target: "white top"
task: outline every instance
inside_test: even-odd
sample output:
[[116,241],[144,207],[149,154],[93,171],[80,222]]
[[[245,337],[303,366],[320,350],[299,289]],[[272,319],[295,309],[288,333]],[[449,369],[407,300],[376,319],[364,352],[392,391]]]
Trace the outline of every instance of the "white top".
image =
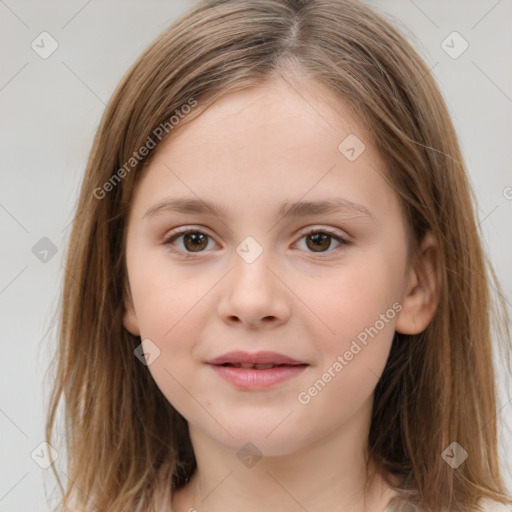
[[[479,503],[484,512],[512,512],[512,504],[504,504],[500,502],[486,498],[482,498]],[[394,512],[394,510],[401,510],[402,505],[397,505],[396,509],[390,503],[384,508],[383,512]],[[406,510],[409,512],[410,509],[404,507],[404,512]]]
[[486,498],[487,499],[482,499],[480,504],[485,512],[512,512],[512,504],[504,504],[500,502]]

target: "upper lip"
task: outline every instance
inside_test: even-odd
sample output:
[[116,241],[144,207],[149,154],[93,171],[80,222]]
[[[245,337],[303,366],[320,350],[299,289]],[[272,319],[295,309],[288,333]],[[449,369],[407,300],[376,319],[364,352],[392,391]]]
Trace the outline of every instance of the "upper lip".
[[262,351],[254,353],[250,353],[242,351],[233,351],[224,354],[206,362],[209,364],[220,365],[227,363],[238,364],[236,363],[249,364],[264,364],[287,365],[294,365],[307,364],[278,353],[269,351]]

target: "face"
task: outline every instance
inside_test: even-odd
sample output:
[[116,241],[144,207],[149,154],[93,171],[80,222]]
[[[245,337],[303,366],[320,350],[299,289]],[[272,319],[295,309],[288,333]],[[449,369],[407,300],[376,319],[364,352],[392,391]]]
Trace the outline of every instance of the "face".
[[[124,326],[135,335],[140,335],[149,361],[148,370],[169,402],[188,420],[190,426],[220,444],[238,449],[250,440],[265,454],[277,455],[291,452],[345,428],[369,402],[386,362],[406,291],[406,227],[396,195],[384,179],[380,159],[363,130],[340,101],[318,85],[292,87],[279,79],[266,85],[229,94],[173,136],[158,151],[136,188],[127,229],[126,257],[131,297],[127,299]],[[276,353],[259,362],[279,363],[278,354],[294,361],[277,369],[238,368],[209,364],[215,359],[233,351],[240,351],[256,361],[261,352]],[[289,209],[294,202],[310,202],[309,207]],[[336,204],[338,209],[326,210],[320,206],[322,202]],[[209,203],[201,212],[193,202]],[[225,356],[233,364],[237,356]]]

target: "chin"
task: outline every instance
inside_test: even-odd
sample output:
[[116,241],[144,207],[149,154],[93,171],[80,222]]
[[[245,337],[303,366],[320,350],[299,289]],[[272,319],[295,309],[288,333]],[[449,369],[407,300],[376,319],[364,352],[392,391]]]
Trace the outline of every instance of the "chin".
[[237,429],[231,423],[229,430],[233,437],[231,437],[224,432],[221,439],[217,438],[218,442],[235,451],[242,462],[245,456],[259,458],[263,456],[268,457],[275,457],[287,455],[293,453],[298,450],[303,446],[303,441],[298,432],[291,432],[283,430],[282,432],[272,432],[278,423],[271,425],[266,424],[255,425],[254,422],[250,425],[239,425]]

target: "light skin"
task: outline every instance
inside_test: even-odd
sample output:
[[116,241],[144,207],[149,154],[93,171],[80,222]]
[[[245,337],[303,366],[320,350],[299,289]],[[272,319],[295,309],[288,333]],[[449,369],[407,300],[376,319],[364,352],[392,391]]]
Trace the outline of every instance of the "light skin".
[[[131,297],[127,295],[124,328],[157,346],[161,354],[147,367],[165,397],[187,419],[198,466],[189,484],[173,495],[174,512],[197,511],[216,512],[278,510],[282,512],[321,511],[381,512],[393,493],[378,476],[365,490],[365,458],[374,390],[385,365],[395,331],[412,334],[424,331],[434,314],[438,299],[437,245],[433,237],[426,237],[417,260],[407,260],[407,230],[397,196],[383,177],[383,166],[363,127],[350,116],[339,99],[317,84],[290,84],[278,77],[265,85],[229,94],[166,141],[143,174],[134,195],[127,230],[126,256]],[[241,390],[221,379],[205,362],[232,350],[277,352],[309,364],[300,375],[268,389],[256,391]],[[397,302],[402,307],[307,405],[298,401],[298,394],[308,390],[366,328],[373,325]],[[285,201],[322,201],[337,197],[367,208],[370,216],[350,207],[334,213],[309,214],[304,217],[281,217],[274,212]],[[149,215],[147,211],[172,197],[207,200],[226,208],[230,216],[222,218],[211,213],[177,213],[163,207]],[[356,134],[367,148],[352,162],[337,147],[349,134]],[[264,252],[250,264],[236,250],[247,237],[255,239]],[[250,441],[263,456],[250,468],[240,461],[236,453]],[[342,245],[332,237],[321,243],[306,235],[309,229],[321,234],[327,229],[348,242]],[[178,237],[171,243],[164,243],[179,228],[195,229],[203,238]]]

